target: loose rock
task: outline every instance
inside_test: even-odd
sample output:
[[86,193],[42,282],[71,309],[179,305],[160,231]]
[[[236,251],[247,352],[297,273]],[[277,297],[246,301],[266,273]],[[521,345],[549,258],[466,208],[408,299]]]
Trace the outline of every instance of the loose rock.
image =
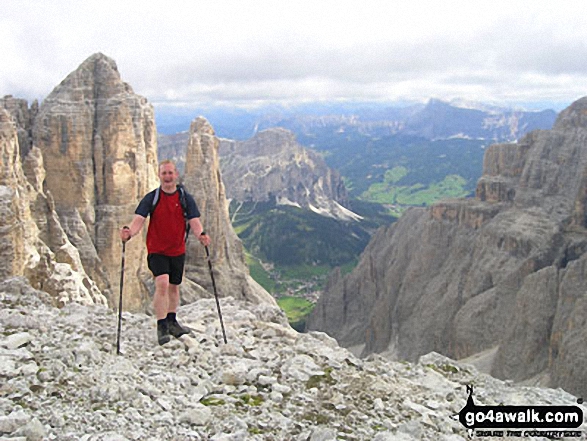
[[[178,315],[184,324],[196,330],[193,334],[161,347],[156,343],[153,319],[141,314],[123,313],[122,356],[115,353],[117,315],[99,306],[72,305],[61,310],[28,296],[35,294],[21,289],[14,292],[5,289],[1,302],[0,329],[10,329],[10,335],[1,337],[0,352],[0,439],[79,441],[190,440],[396,440],[463,441],[468,436],[465,428],[452,418],[465,406],[467,399],[466,385],[475,384],[475,404],[545,405],[549,404],[574,405],[577,399],[561,390],[518,387],[480,373],[471,366],[459,364],[438,354],[430,354],[415,364],[393,362],[377,355],[361,361],[323,333],[298,334],[284,323],[265,322],[259,317],[280,318],[278,311],[271,313],[269,306],[246,303],[230,297],[220,299],[230,345],[224,344],[215,324],[218,320],[214,302],[204,300],[179,308]],[[29,329],[26,322],[14,317],[33,314],[49,325],[41,332],[38,328]],[[7,340],[16,342],[7,348]]]

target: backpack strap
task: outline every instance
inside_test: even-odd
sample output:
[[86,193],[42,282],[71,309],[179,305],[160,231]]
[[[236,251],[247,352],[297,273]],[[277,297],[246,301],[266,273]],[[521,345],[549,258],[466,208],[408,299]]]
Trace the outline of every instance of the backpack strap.
[[185,242],[188,240],[191,227],[188,221],[187,216],[187,207],[186,192],[183,186],[181,185],[177,185],[177,189],[179,192],[180,205],[181,205],[183,211],[184,217],[186,223]]
[[151,202],[150,215],[152,215],[155,210],[157,203],[159,202],[160,196],[161,187],[158,187],[155,191],[152,203]]

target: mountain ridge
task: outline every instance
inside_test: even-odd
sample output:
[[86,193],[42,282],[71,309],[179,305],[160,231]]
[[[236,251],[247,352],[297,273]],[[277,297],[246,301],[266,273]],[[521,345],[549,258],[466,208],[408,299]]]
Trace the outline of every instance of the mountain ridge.
[[322,158],[312,151],[304,148],[297,143],[293,132],[280,128],[271,128],[258,133],[251,139],[245,142],[222,140],[220,145],[221,165],[228,190],[228,197],[241,202],[264,202],[273,200],[279,204],[296,206],[310,210],[323,215],[347,221],[362,218],[347,208],[349,203],[347,191],[338,173],[327,166]]
[[[432,98],[425,104],[398,105],[393,103],[312,103],[294,106],[270,106],[252,110],[242,109],[236,111],[218,107],[201,107],[191,110],[185,114],[174,114],[172,110],[161,108],[156,109],[161,133],[170,134],[179,132],[187,125],[188,115],[199,114],[206,114],[217,129],[220,137],[239,140],[247,140],[259,131],[278,126],[291,130],[301,139],[301,135],[311,132],[315,128],[331,127],[333,131],[349,128],[354,128],[371,136],[387,136],[395,134],[413,134],[431,139],[447,139],[461,134],[471,139],[481,138],[496,142],[512,141],[521,137],[525,133],[534,129],[550,129],[558,113],[550,109],[540,110],[525,110],[518,108],[514,109],[479,103],[463,103],[461,99],[448,102]],[[451,112],[459,116],[457,125],[446,116]],[[422,127],[422,121],[428,121]]]
[[308,329],[328,332],[344,346],[361,346],[363,353],[384,352],[401,359],[413,360],[423,353],[436,351],[455,358],[467,357],[492,348],[499,348],[490,373],[502,378],[528,379],[546,373],[548,385],[561,387],[585,395],[585,380],[577,366],[587,353],[587,335],[573,329],[572,319],[582,314],[581,289],[575,284],[585,276],[586,248],[585,196],[587,153],[583,141],[587,128],[584,111],[587,102],[585,98],[574,103],[560,114],[552,130],[533,131],[516,143],[491,145],[485,152],[484,173],[478,184],[475,199],[446,200],[424,209],[410,208],[392,227],[382,227],[367,246],[357,267],[350,275],[333,279],[308,321]]

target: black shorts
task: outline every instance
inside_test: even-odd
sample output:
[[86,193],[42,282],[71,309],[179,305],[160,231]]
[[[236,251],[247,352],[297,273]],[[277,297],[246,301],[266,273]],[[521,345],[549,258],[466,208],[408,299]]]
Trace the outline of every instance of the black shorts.
[[169,283],[175,285],[181,284],[183,276],[185,259],[185,254],[178,256],[171,257],[160,254],[148,254],[148,266],[155,277],[166,274],[169,274]]

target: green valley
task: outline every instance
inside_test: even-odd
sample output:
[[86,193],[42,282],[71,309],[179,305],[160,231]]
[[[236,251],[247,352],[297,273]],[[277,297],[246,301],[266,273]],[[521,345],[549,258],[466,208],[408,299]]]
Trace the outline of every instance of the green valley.
[[[230,213],[234,228],[241,239],[247,251],[247,262],[252,277],[278,300],[287,314],[292,324],[300,322],[300,310],[305,313],[317,299],[323,289],[332,269],[339,266],[344,273],[350,272],[357,262],[360,254],[368,242],[372,232],[378,225],[377,221],[370,220],[347,222],[319,215],[310,211],[290,206],[281,206],[271,202],[250,202],[242,203],[233,201],[230,205]],[[363,215],[367,214],[380,222],[393,222],[392,218],[381,213],[376,204],[363,203],[358,206]],[[301,310],[292,298],[307,302]]]
[[409,186],[397,185],[397,173],[396,169],[400,168],[406,170],[404,167],[397,167],[385,173],[384,182],[372,184],[360,197],[361,199],[386,205],[390,210],[391,214],[399,217],[407,206],[427,206],[443,199],[465,197],[471,193],[466,187],[467,181],[462,177],[458,175],[448,175],[440,182],[431,183],[427,186],[420,184],[416,184]]

